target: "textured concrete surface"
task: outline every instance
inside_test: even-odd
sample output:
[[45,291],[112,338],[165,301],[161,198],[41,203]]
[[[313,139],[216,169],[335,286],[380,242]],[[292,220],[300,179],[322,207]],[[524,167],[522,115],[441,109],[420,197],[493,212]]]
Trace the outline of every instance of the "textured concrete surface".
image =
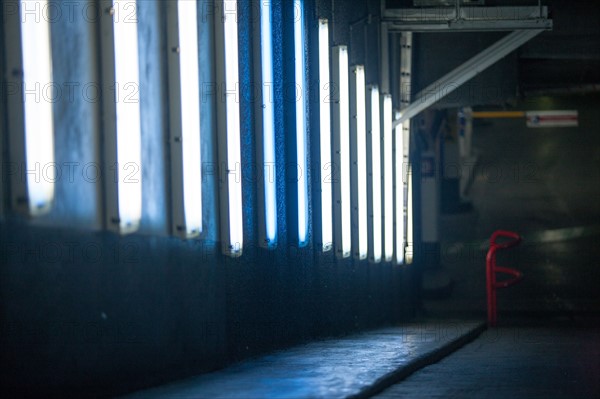
[[129,398],[272,398],[341,398],[367,394],[379,385],[387,384],[400,379],[417,368],[436,361],[445,354],[477,336],[482,330],[482,324],[475,322],[455,322],[447,321],[442,323],[424,323],[384,329],[340,339],[334,339],[312,343],[243,362],[218,372],[200,376],[169,385],[139,392],[129,396]]
[[438,363],[419,371],[400,383],[374,397],[380,399],[413,398],[535,398],[600,398],[600,328],[561,328],[535,327],[533,328],[503,328],[486,331],[476,340]]

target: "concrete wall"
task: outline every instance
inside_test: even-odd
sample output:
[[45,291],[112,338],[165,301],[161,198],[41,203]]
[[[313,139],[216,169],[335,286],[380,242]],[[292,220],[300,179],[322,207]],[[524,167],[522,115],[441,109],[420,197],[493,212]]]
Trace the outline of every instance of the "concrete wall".
[[[412,92],[417,93],[438,79],[462,64],[504,36],[504,32],[492,33],[470,32],[420,33],[413,35],[415,51],[413,63],[415,81]],[[474,105],[502,104],[507,100],[515,97],[518,92],[518,59],[517,52],[513,52],[484,71],[433,105],[434,108],[445,108]]]
[[[83,88],[99,81],[98,25],[92,21],[95,2],[82,0],[70,3],[73,9],[51,25],[55,82],[75,88],[73,97],[65,94],[54,104],[55,118],[56,162],[63,167],[63,174],[56,184],[55,206],[49,215],[30,221],[6,209],[0,232],[0,383],[3,396],[20,392],[51,396],[59,392],[114,394],[217,368],[236,360],[303,341],[394,323],[412,316],[414,308],[413,268],[334,259],[331,253],[323,254],[313,248],[295,248],[293,230],[287,227],[294,214],[289,181],[283,172],[277,177],[279,245],[276,251],[257,249],[256,181],[243,179],[245,255],[238,259],[224,258],[218,251],[218,179],[210,174],[203,179],[204,234],[200,240],[183,241],[169,236],[168,127],[164,2],[138,1],[140,85],[143,145],[142,157],[143,205],[142,226],[138,234],[122,237],[102,230],[102,181],[82,173],[87,165],[100,164],[100,101],[91,100]],[[291,41],[291,1],[274,2],[273,25],[276,94],[281,95],[285,84],[293,79],[288,51]],[[216,162],[215,98],[207,92],[201,108],[203,161]],[[290,103],[276,101],[277,162],[285,165],[294,135],[290,131]],[[199,19],[202,83],[214,83],[212,16]],[[240,101],[242,128],[242,159],[249,164],[255,163],[254,105],[242,96]],[[349,23],[366,10],[335,1],[333,41],[341,44],[350,39]],[[249,82],[252,75],[251,18],[241,17],[239,26],[241,83]],[[367,54],[359,52],[360,45],[351,41],[351,57],[367,61],[368,71],[376,70],[376,30],[369,26]],[[307,22],[313,34],[320,5],[307,0]],[[313,74],[315,48],[307,48],[309,74]],[[308,196],[313,203],[316,172],[308,171],[312,179]],[[3,192],[8,196],[8,169],[3,167]],[[13,154],[4,153],[1,164],[11,162]],[[250,5],[241,1],[243,16]],[[316,130],[310,130],[310,139],[315,141]],[[369,71],[370,82],[379,76]],[[316,217],[310,213],[311,227]]]
[[525,94],[532,92],[543,92],[548,89],[572,89],[577,87],[600,84],[600,23],[600,4],[593,2],[574,2],[563,0],[550,0],[548,4],[554,24],[553,30],[543,33],[525,45],[520,53],[520,66],[519,71],[522,90]]

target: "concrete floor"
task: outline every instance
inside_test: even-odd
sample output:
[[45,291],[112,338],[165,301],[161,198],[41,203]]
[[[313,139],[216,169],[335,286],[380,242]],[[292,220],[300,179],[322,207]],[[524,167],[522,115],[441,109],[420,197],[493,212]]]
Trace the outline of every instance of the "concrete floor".
[[600,227],[600,96],[570,98],[536,98],[515,105],[515,109],[578,109],[580,126],[576,128],[527,129],[523,119],[511,119],[486,121],[475,126],[474,145],[480,152],[480,160],[469,195],[474,207],[470,213],[442,216],[442,266],[454,281],[453,293],[447,299],[426,301],[423,310],[428,317],[485,317],[485,242],[495,229],[515,230],[525,238],[522,245],[499,256],[498,264],[521,269],[525,279],[517,285],[498,292],[499,328],[486,331],[480,338],[436,364],[425,368],[381,393],[376,398],[448,397],[533,398],[600,398]]
[[280,398],[342,398],[368,395],[390,385],[390,381],[397,381],[428,364],[432,364],[476,337],[482,332],[484,325],[476,322],[446,321],[442,322],[415,323],[357,334],[349,337],[312,342],[238,363],[225,369],[135,393],[126,397],[143,399],[160,398],[194,399],[203,398],[241,399]]
[[375,397],[379,399],[412,398],[496,398],[500,399],[511,398],[598,398],[600,394],[600,329],[563,327],[548,327],[522,328],[501,328],[487,331],[475,341],[439,362],[419,371],[400,383],[393,386]]

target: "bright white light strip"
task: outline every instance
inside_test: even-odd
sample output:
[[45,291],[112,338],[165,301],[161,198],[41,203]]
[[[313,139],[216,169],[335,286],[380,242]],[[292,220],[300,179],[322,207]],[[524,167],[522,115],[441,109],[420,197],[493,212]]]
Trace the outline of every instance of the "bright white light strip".
[[[402,213],[397,223],[399,223],[397,240],[404,240],[397,243],[398,247],[397,258],[398,262],[412,263],[412,206],[411,191],[409,155],[410,149],[410,126],[411,124],[410,119],[402,123],[402,132],[400,145],[402,149],[401,157],[397,153],[397,160],[402,159],[402,169],[397,172],[402,174],[402,181],[398,183],[403,187],[398,193],[401,197],[402,201],[402,205],[397,205],[397,207]],[[401,73],[400,80],[401,94],[400,98],[401,110],[410,105],[411,90],[412,56],[412,32],[403,32],[400,38],[401,44],[400,55]]]
[[351,214],[350,159],[349,126],[349,104],[348,55],[346,47],[341,47],[339,58],[339,72],[340,80],[339,84],[340,96],[340,132],[341,138],[340,142],[341,160],[340,170],[342,206],[342,246],[344,254],[351,252]]
[[366,131],[366,100],[365,71],[363,66],[358,66],[355,68],[356,90],[356,147],[357,177],[358,223],[358,251],[359,259],[365,259],[368,254],[368,237],[367,188]]
[[299,177],[297,182],[298,220],[298,238],[300,247],[306,245],[308,228],[307,217],[308,217],[307,180],[307,164],[306,133],[306,125],[305,120],[306,116],[305,101],[305,77],[306,69],[304,51],[304,0],[294,0],[294,40],[295,62],[295,80],[296,86],[300,91],[300,95],[296,102],[296,139],[297,161]]
[[178,0],[179,47],[181,90],[181,110],[183,173],[184,210],[186,231],[188,235],[194,235],[202,232],[202,209],[200,131],[199,57],[198,51],[197,14],[197,1]]
[[351,195],[350,146],[350,134],[349,95],[348,54],[346,46],[339,46],[334,48],[338,53],[338,66],[337,76],[339,76],[339,81],[334,83],[338,84],[339,95],[338,104],[339,110],[339,120],[336,121],[339,127],[339,142],[340,164],[337,168],[339,171],[340,186],[341,218],[341,243],[342,256],[347,258],[351,253]]
[[273,104],[274,95],[273,88],[274,81],[273,74],[271,6],[271,1],[260,2],[261,45],[262,87],[263,99],[262,97],[263,155],[263,160],[264,164],[263,171],[265,209],[266,239],[271,246],[277,243],[277,223],[276,182],[275,161],[276,163],[275,146],[274,115]]
[[396,263],[400,264],[404,262],[404,248],[405,242],[404,219],[404,184],[403,180],[404,146],[404,136],[403,132],[404,128],[404,124],[400,124],[395,129],[395,195],[395,204],[396,210],[395,214],[396,228]]
[[238,57],[238,44],[237,13],[231,10],[237,11],[237,0],[226,0],[222,3],[224,8],[223,17],[225,61],[226,118],[227,166],[227,177],[229,209],[229,233],[230,255],[241,255],[243,247],[242,208],[242,195],[240,174],[235,172],[241,170],[240,127],[240,119],[238,97],[239,70]]
[[322,251],[328,251],[332,248],[333,238],[332,195],[332,180],[326,181],[324,177],[327,173],[332,171],[331,154],[331,122],[329,96],[330,98],[329,53],[329,44],[328,21],[325,19],[319,19],[319,33],[318,37],[319,45],[319,79],[320,103],[319,107],[320,123],[320,129],[321,193],[321,201]]
[[380,109],[379,92],[377,87],[372,87],[370,91],[371,95],[371,153],[372,194],[373,238],[373,262],[377,263],[381,261],[382,255],[382,203],[381,180],[381,142],[380,119]]
[[[29,210],[32,215],[43,213],[50,208],[54,195],[55,167],[47,167],[54,162],[54,145],[53,102],[44,97],[39,101],[27,97],[24,92],[25,98],[24,105],[26,158],[27,170],[44,170],[44,175],[41,179],[34,173],[27,173],[27,188],[29,200]],[[24,90],[37,93],[53,82],[51,51],[50,26],[47,18],[38,18],[36,13],[28,12],[27,2],[19,2],[20,10]],[[38,1],[35,10],[45,10],[48,6],[48,1]]]
[[384,252],[386,261],[392,261],[394,253],[394,204],[393,200],[394,196],[393,187],[393,157],[392,148],[393,144],[392,139],[392,96],[386,93],[383,97],[383,120],[382,124],[383,128],[383,147],[384,169],[383,171],[384,181]]
[[[142,209],[141,135],[139,97],[139,67],[138,56],[137,7],[135,1],[127,0],[114,0],[113,5],[118,11],[113,18],[114,34],[115,69],[116,112],[118,179],[118,202],[120,227],[122,232],[130,232],[136,230],[139,225]],[[123,17],[127,11],[127,18]]]

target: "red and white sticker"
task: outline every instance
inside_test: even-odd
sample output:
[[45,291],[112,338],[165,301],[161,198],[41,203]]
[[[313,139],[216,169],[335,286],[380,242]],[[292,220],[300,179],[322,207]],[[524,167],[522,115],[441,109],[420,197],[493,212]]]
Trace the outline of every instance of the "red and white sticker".
[[578,127],[578,110],[556,110],[554,111],[526,111],[526,119],[527,127],[533,128],[544,127]]

